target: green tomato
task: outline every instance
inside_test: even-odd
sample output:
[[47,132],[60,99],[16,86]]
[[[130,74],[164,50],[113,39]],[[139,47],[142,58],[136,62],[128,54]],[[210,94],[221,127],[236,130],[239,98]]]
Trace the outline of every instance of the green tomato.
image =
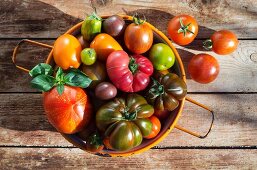
[[86,48],[82,50],[81,53],[81,59],[82,63],[84,63],[86,65],[91,65],[95,63],[96,59],[96,53],[94,49],[90,48]]
[[93,14],[87,17],[83,22],[81,28],[81,34],[82,34],[84,39],[87,41],[92,41],[95,36],[100,33],[101,33],[102,19],[103,18],[99,17],[96,13],[93,13]]
[[154,44],[150,50],[150,55],[149,57],[153,65],[156,70],[166,70],[173,66],[175,61],[175,56],[171,48],[167,45],[163,43],[156,43],[158,44]]

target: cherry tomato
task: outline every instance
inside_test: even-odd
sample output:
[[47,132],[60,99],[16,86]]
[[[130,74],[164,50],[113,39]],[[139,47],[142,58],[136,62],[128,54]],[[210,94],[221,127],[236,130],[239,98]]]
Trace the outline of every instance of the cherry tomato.
[[204,84],[209,83],[215,80],[218,75],[219,71],[219,66],[218,62],[213,56],[206,54],[197,54],[199,55],[195,55],[190,61],[188,65],[188,70],[191,77],[191,78],[197,82]]
[[117,88],[112,84],[108,82],[103,82],[99,84],[98,84],[95,89],[95,93],[96,97],[102,100],[107,100],[115,97],[117,93]]
[[141,20],[138,18],[134,18],[134,23],[132,23],[126,28],[124,36],[124,41],[127,48],[132,52],[136,54],[140,54],[144,53],[150,49],[152,45],[153,41],[153,32],[151,28]]
[[237,49],[239,42],[235,34],[232,32],[228,30],[221,30],[216,32],[211,36],[210,40],[208,40],[204,42],[204,47],[210,49],[211,49],[216,53],[220,55],[225,55],[229,54],[233,52]]
[[78,87],[76,87],[66,86],[65,84],[63,94],[59,95],[56,87],[52,89],[48,92],[43,93],[44,107],[47,117],[49,121],[59,132],[68,134],[72,134],[82,130],[90,121],[91,116],[92,112],[92,108],[85,91]]
[[103,142],[99,134],[100,133],[95,132],[94,133],[90,135],[86,141],[86,150],[92,152],[99,152],[99,151],[103,150],[104,147]]
[[152,132],[147,136],[143,138],[150,139],[156,137],[160,131],[161,127],[161,124],[159,120],[156,116],[152,116],[148,119],[152,122],[153,127],[152,125]]
[[103,25],[103,29],[105,32],[113,37],[117,37],[121,36],[124,32],[126,24],[125,23],[125,22],[122,17],[121,17],[117,15],[115,15],[108,17],[105,21],[104,19]]
[[81,62],[80,54],[82,49],[81,46],[80,41],[79,43],[78,39],[73,36],[68,34],[65,34],[61,36],[55,41],[53,49],[53,55],[55,63],[63,69],[67,69],[71,67],[76,68],[77,68],[80,66]]
[[112,37],[109,35],[105,33],[100,33],[102,34],[98,34],[91,43],[90,46],[90,48],[92,48],[96,51],[97,57],[98,59],[102,61],[106,61],[106,60],[110,53],[117,50],[122,50],[122,48],[118,42]]
[[96,59],[96,53],[94,49],[90,48],[86,48],[82,50],[81,53],[81,60],[83,64],[87,65],[91,65],[95,63]]
[[171,19],[168,24],[168,34],[171,39],[177,44],[182,45],[186,45],[190,43],[194,40],[198,33],[198,24],[196,20],[191,16],[187,15],[180,15]]

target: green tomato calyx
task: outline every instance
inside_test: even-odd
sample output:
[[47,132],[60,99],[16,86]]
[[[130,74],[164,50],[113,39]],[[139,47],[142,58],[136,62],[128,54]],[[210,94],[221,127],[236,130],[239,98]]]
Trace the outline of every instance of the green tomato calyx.
[[137,111],[131,112],[133,113],[128,112],[128,108],[125,108],[124,113],[124,119],[127,120],[131,121],[136,119],[137,117]]
[[194,31],[193,33],[190,29],[189,31],[189,26],[192,24],[190,23],[186,25],[185,26],[181,18],[179,18],[181,28],[180,26],[180,30],[179,28],[178,33],[183,33],[184,36],[184,38],[187,32],[194,34]]
[[133,14],[133,21],[136,25],[140,25],[144,23],[146,20],[145,15],[143,15],[144,19],[140,19],[139,15],[138,14],[137,12],[134,16]]
[[149,94],[151,95],[151,99],[154,99],[159,96],[163,94],[164,94],[164,86],[159,83],[158,81],[153,78],[152,77],[152,81],[153,83],[149,90]]
[[138,68],[138,64],[137,64],[135,59],[132,57],[131,56],[129,63],[129,68],[133,75],[134,74],[137,72]]
[[89,17],[88,15],[88,19],[91,20],[95,20],[102,21],[102,18],[95,13],[97,12],[93,12]]
[[103,146],[103,142],[99,134],[99,133],[96,132],[92,134],[89,136],[87,143],[88,141],[90,145],[92,145],[96,146],[97,150],[102,144]]
[[203,42],[203,47],[207,50],[211,50],[213,45],[212,40],[210,39],[208,39]]

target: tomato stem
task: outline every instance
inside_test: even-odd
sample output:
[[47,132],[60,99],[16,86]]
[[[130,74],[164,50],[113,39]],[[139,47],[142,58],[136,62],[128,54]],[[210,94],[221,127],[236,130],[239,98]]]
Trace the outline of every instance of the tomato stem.
[[129,62],[129,68],[133,75],[134,74],[137,72],[138,68],[138,64],[136,62],[135,58],[131,57],[130,61]]
[[164,94],[164,86],[159,83],[158,81],[153,78],[152,79],[153,83],[149,90],[149,94],[151,95],[151,99],[153,99],[163,94]]
[[144,19],[140,19],[139,15],[138,14],[137,12],[134,16],[133,14],[133,21],[136,25],[140,25],[144,23],[146,20],[145,15],[143,15]]
[[95,145],[97,148],[98,150],[99,146],[103,145],[103,142],[98,132],[94,132],[94,133],[90,135],[87,142],[89,142],[90,145]]
[[211,39],[208,39],[203,42],[203,47],[207,50],[211,50],[212,48],[213,43],[212,43]]
[[190,23],[186,25],[184,25],[182,20],[183,19],[179,18],[181,28],[180,26],[180,30],[179,28],[178,33],[183,33],[184,37],[185,37],[187,32],[194,34],[194,32],[190,30],[189,31],[189,26],[192,24]]

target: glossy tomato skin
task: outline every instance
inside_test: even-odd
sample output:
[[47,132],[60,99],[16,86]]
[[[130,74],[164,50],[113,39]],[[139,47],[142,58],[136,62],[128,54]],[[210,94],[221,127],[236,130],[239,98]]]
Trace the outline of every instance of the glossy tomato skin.
[[148,117],[153,116],[154,110],[152,106],[148,104],[146,100],[141,96],[135,93],[131,93],[125,98],[117,98],[105,104],[100,107],[96,114],[96,122],[97,128],[107,136],[104,141],[105,146],[112,149],[119,151],[125,151],[133,148],[141,144],[143,137],[147,136],[151,133],[152,129],[152,124]]
[[[149,59],[141,55],[132,55],[130,58],[126,52],[121,50],[122,51],[116,51],[110,54],[107,60],[106,66],[107,72],[108,75],[110,79],[115,86],[122,91],[127,92],[137,92],[142,90],[146,88],[150,81],[150,76],[151,76],[153,72],[153,68],[152,64]],[[130,68],[132,58],[137,66],[137,70],[133,73]]]
[[125,22],[122,17],[118,16],[119,15],[115,15],[108,17],[105,21],[104,19],[103,25],[103,29],[105,32],[113,37],[118,37],[122,35],[124,33],[125,29]]
[[59,132],[67,134],[72,134],[82,130],[89,122],[91,117],[92,112],[92,108],[85,91],[78,87],[76,87],[64,86],[64,91],[61,96],[58,94],[57,89],[56,87],[52,89],[48,92],[43,93],[44,109],[47,117],[49,121]]
[[55,63],[63,69],[65,70],[70,68],[70,67],[74,68],[78,68],[79,67],[81,63],[81,59],[80,54],[82,50],[81,44],[80,43],[77,38],[74,37],[74,36],[67,34],[63,34],[65,35],[62,35],[55,41],[53,49],[53,55]]
[[151,61],[152,62],[155,69],[158,70],[163,71],[161,70],[166,70],[173,66],[175,62],[175,57],[174,53],[171,48],[167,45],[163,43],[157,43],[152,46],[149,53],[149,57]]
[[220,55],[225,55],[229,54],[233,52],[237,49],[239,42],[235,34],[232,32],[228,30],[221,30],[216,32],[211,36],[212,46],[212,50],[216,53]]
[[112,84],[108,82],[103,82],[99,84],[98,84],[95,89],[95,96],[100,99],[103,100],[108,100],[114,98],[117,94],[117,88]]
[[[187,15],[178,15],[170,20],[168,24],[168,34],[169,36],[176,44],[181,45],[185,45],[189,44],[194,40],[198,33],[198,24],[196,20],[191,16]],[[191,34],[193,33],[187,31],[185,35],[185,37],[183,33],[184,32],[178,33],[178,31],[181,27],[180,20],[181,19],[184,25],[189,25],[187,24],[192,23],[188,26],[188,30],[192,31],[195,34]]]
[[212,56],[208,54],[197,54],[191,59],[188,65],[188,71],[192,79],[199,83],[206,84],[211,82],[215,80],[218,75],[219,71],[219,65],[217,60]]
[[118,42],[112,37],[109,35],[105,33],[100,33],[102,34],[98,34],[93,40],[90,45],[90,48],[92,48],[96,51],[97,57],[100,61],[106,61],[106,60],[110,53],[117,50],[122,50],[122,48]]
[[151,116],[149,119],[152,123],[153,127],[152,125],[152,132],[147,136],[143,138],[149,139],[153,138],[157,136],[161,129],[161,123],[159,119],[155,116]]
[[125,29],[124,40],[125,44],[128,49],[132,52],[136,54],[140,54],[144,53],[150,49],[152,45],[153,41],[153,32],[151,28],[146,24],[145,23],[137,25],[138,24],[132,23]]

